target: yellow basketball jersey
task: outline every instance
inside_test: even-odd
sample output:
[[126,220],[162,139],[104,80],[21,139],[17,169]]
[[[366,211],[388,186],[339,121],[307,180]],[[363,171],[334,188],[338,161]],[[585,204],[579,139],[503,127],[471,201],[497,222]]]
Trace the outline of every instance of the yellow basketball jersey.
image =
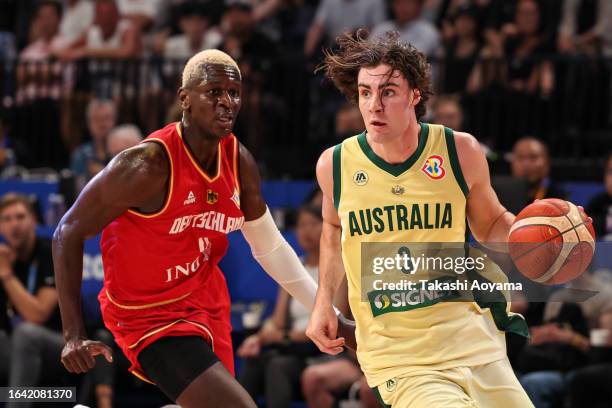
[[[504,358],[506,353],[504,333],[497,327],[490,309],[483,309],[473,302],[446,302],[443,295],[415,300],[394,308],[389,298],[367,298],[371,287],[365,287],[362,272],[362,245],[372,243],[406,243],[465,242],[466,226],[466,198],[469,190],[460,169],[452,130],[439,125],[421,123],[418,146],[414,154],[401,164],[389,164],[375,154],[367,142],[365,133],[349,138],[334,148],[333,156],[334,202],[341,221],[342,233],[342,255],[348,281],[350,306],[356,322],[357,356],[370,386],[374,387],[392,378],[420,369],[445,369],[453,367],[483,364]],[[505,312],[508,306],[504,303],[501,312]]]

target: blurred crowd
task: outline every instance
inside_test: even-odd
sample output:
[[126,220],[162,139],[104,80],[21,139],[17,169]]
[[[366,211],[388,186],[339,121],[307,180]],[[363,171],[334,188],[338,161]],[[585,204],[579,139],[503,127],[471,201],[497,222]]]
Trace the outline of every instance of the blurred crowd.
[[[315,166],[309,166],[321,150],[344,135],[334,135],[334,125],[345,106],[342,97],[314,71],[324,47],[333,47],[336,35],[366,27],[375,38],[391,30],[431,58],[437,94],[443,99],[456,96],[465,112],[463,126],[493,150],[508,152],[519,137],[532,132],[551,144],[554,157],[587,157],[601,152],[602,134],[612,123],[610,67],[612,52],[612,2],[602,0],[153,0],[0,0],[0,51],[1,141],[0,168],[18,164],[26,168],[47,167],[60,169],[80,161],[80,170],[100,164],[83,165],[83,143],[96,145],[95,159],[103,163],[106,155],[100,136],[91,132],[89,103],[95,98],[115,103],[115,123],[134,123],[145,135],[181,115],[175,103],[179,75],[186,58],[205,48],[221,48],[238,61],[244,77],[243,108],[235,132],[260,161],[264,173],[270,176],[311,177]],[[283,158],[293,156],[300,167]],[[434,100],[426,120],[432,119]],[[561,136],[567,143],[554,143]]]

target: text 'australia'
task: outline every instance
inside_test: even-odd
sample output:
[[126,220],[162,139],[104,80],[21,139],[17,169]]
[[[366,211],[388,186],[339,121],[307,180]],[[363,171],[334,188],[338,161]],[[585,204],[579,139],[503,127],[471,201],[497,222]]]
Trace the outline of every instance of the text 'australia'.
[[360,235],[365,235],[373,233],[380,233],[388,231],[399,231],[413,229],[437,229],[452,228],[452,207],[450,203],[424,203],[426,204],[398,205],[361,209],[357,211],[349,211],[348,216],[349,232],[351,236]]

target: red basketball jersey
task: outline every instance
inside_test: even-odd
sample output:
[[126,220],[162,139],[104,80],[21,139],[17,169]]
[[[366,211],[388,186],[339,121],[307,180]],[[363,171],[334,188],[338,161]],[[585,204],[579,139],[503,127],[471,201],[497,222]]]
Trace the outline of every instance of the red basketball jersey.
[[132,365],[129,371],[149,382],[138,361],[139,352],[163,336],[200,336],[207,342],[229,372],[234,373],[230,318],[230,301],[225,279],[217,264],[227,251],[227,233],[242,228],[244,217],[240,207],[240,186],[238,181],[239,143],[232,133],[218,143],[216,171],[209,176],[201,169],[182,137],[180,124],[174,123],[150,135],[143,143],[158,143],[163,146],[169,159],[170,171],[167,196],[162,209],[154,214],[143,214],[133,210],[127,211],[104,229],[101,242],[104,271],[104,285],[99,296],[102,314],[105,324]]
[[166,150],[170,163],[170,174],[167,196],[162,209],[153,214],[143,214],[133,210],[129,210],[109,224],[103,231],[101,245],[104,269],[104,286],[102,290],[111,303],[133,306],[154,306],[180,300],[205,285],[217,263],[225,254],[228,246],[227,233],[242,228],[244,217],[240,207],[240,187],[238,179],[239,143],[232,133],[218,143],[217,164],[214,174],[208,175],[201,169],[182,136],[180,123],[173,123],[151,134],[143,143],[159,143]]

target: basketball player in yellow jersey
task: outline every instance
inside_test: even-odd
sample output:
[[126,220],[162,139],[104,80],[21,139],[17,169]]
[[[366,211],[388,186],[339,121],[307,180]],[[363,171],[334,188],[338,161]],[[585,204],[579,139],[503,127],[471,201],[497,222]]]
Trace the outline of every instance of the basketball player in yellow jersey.
[[324,353],[338,354],[345,339],[336,339],[338,321],[332,305],[332,297],[346,272],[349,290],[349,301],[356,324],[357,357],[368,382],[383,404],[395,408],[481,407],[485,408],[533,406],[515,376],[507,358],[503,329],[526,333],[526,326],[521,318],[481,308],[475,302],[445,302],[443,297],[407,307],[390,305],[388,300],[362,298],[361,245],[372,242],[464,242],[467,217],[471,231],[479,242],[506,242],[514,216],[501,205],[491,186],[487,163],[476,139],[470,135],[419,121],[425,110],[425,103],[431,94],[430,68],[422,54],[412,47],[398,42],[395,34],[369,42],[361,31],[338,38],[339,51],[327,53],[323,68],[327,75],[350,100],[357,102],[367,130],[324,152],[317,163],[317,178],[324,195],[319,287],[307,334]]

